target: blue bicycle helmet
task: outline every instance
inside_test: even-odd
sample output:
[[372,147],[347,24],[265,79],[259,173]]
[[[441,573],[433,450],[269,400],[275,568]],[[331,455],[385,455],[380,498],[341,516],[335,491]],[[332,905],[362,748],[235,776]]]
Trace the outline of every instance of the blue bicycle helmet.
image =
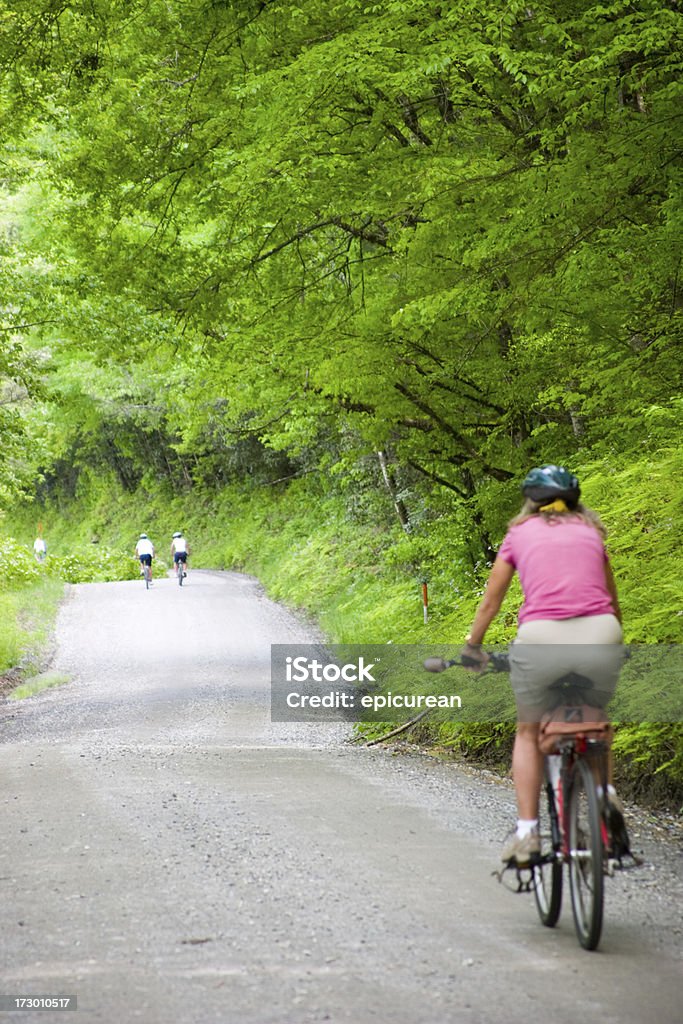
[[528,473],[522,484],[523,495],[535,502],[551,501],[557,499],[563,499],[569,507],[575,507],[580,497],[580,487],[578,478],[564,467],[550,464],[534,468]]

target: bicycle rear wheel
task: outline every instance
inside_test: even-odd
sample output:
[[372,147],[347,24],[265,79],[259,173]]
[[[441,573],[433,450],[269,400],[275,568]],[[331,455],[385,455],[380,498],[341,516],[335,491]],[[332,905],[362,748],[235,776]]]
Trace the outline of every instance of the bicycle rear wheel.
[[604,896],[603,849],[600,809],[594,778],[589,764],[580,757],[575,764],[569,797],[568,830],[570,890],[576,932],[582,947],[593,951],[598,945],[602,929]]
[[150,589],[151,577],[151,567],[145,563],[144,568],[144,573],[145,585],[146,589]]
[[556,805],[551,783],[545,779],[545,792],[547,796],[547,803],[541,799],[539,822],[539,831],[541,842],[541,861],[534,866],[534,893],[537,910],[541,921],[545,927],[554,927],[560,917],[562,898],[563,865],[562,865]]
[[183,587],[184,571],[184,565],[182,561],[180,561],[177,566],[178,574],[178,578],[179,586]]

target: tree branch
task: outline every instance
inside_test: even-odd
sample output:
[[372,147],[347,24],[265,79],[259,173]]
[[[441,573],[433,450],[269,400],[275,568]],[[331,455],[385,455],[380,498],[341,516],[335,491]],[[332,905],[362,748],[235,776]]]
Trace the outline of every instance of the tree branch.
[[412,460],[408,460],[408,465],[427,478],[452,491],[465,500],[470,496],[465,491],[438,474],[432,471],[427,469],[418,463]]

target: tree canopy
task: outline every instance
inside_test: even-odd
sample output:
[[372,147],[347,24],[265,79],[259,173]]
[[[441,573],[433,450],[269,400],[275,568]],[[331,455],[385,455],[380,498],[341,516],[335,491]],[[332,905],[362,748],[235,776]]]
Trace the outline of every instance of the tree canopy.
[[[651,460],[679,436],[681,402],[681,64],[683,20],[678,2],[506,1],[372,0],[14,0],[0,5],[0,106],[6,128],[2,148],[3,302],[0,340],[1,426],[10,437],[0,468],[6,493],[60,463],[113,466],[125,485],[135,487],[145,470],[217,482],[236,467],[266,466],[266,473],[313,463],[353,477],[358,460],[379,450],[399,481],[450,504],[468,503],[480,547],[490,552],[491,495],[506,494],[530,463],[596,460],[613,467]],[[32,392],[26,375],[38,359],[44,395]],[[24,467],[14,447],[23,435],[32,454]]]

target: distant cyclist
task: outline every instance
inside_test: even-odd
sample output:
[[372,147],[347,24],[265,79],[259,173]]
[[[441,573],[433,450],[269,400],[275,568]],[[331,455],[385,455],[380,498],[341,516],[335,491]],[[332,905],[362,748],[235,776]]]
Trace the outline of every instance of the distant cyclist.
[[141,533],[135,549],[136,556],[138,557],[141,565],[141,576],[144,572],[142,566],[147,565],[150,569],[150,581],[152,576],[152,563],[155,551],[153,544],[146,533]]
[[33,548],[36,561],[41,563],[45,561],[47,554],[47,546],[45,540],[39,535],[34,542]]
[[174,533],[171,545],[171,556],[173,559],[177,576],[181,571],[185,574],[185,568],[189,552],[189,548],[186,540],[182,532],[180,531]]

